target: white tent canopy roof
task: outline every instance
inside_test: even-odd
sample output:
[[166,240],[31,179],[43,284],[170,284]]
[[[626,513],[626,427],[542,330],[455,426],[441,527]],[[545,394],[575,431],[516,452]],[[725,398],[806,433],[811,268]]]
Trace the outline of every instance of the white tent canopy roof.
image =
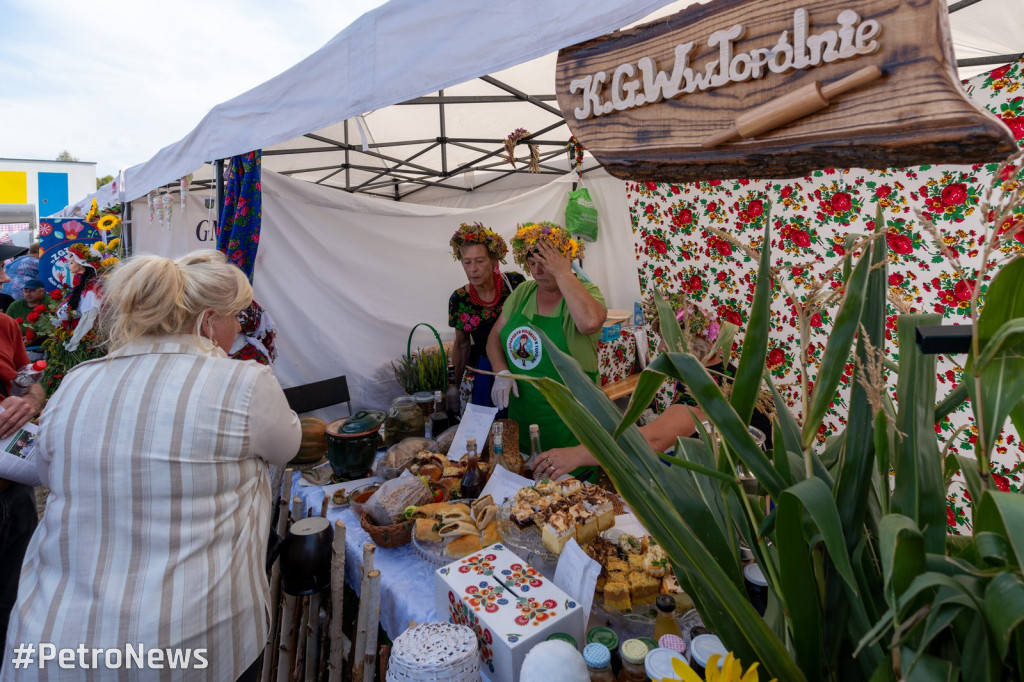
[[[101,202],[130,201],[200,169],[205,163],[258,149],[264,150],[264,167],[293,177],[345,190],[399,199],[429,187],[457,193],[477,188],[526,167],[525,161],[514,168],[501,158],[503,138],[517,128],[526,128],[540,145],[543,173],[560,173],[569,169],[563,146],[570,135],[553,100],[555,51],[642,20],[679,11],[694,0],[643,0],[626,4],[620,0],[504,0],[393,0],[359,18],[316,52],[269,81],[212,109],[189,135],[124,172],[116,191],[109,185],[99,192]],[[948,3],[957,59],[1005,57],[1007,61],[1024,51],[1024,15],[1018,11],[1020,0],[960,0]],[[978,65],[960,69],[964,78],[994,67]],[[521,144],[515,155],[524,160],[529,148]],[[208,168],[196,178],[211,178]],[[437,195],[436,189],[419,196]]]

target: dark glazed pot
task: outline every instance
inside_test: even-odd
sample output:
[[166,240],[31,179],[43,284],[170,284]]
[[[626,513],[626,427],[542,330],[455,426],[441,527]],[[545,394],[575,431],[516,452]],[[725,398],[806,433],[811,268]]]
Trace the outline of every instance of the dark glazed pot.
[[279,558],[281,570],[282,589],[288,594],[295,596],[311,595],[330,586],[333,530],[329,521],[322,517],[310,517],[298,521],[293,524],[282,544]]
[[328,458],[335,476],[338,480],[352,480],[366,477],[369,473],[377,453],[383,444],[378,431],[385,418],[384,412],[364,410],[360,411],[348,418],[334,421],[327,426],[325,434],[328,446]]

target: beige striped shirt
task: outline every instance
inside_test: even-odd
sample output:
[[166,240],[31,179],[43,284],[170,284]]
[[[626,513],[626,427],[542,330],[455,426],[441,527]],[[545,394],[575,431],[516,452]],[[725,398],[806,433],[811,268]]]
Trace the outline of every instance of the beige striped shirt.
[[[28,547],[8,635],[1,680],[108,679],[233,681],[259,656],[268,635],[268,587],[264,565],[270,510],[268,463],[288,462],[299,446],[300,427],[269,367],[202,352],[189,336],[147,337],[107,358],[78,365],[67,377],[42,414],[37,444],[41,477],[51,490],[46,512]],[[46,669],[12,670],[12,648],[21,643],[48,643],[60,648],[120,648],[121,667],[107,670],[102,652],[95,670],[60,669],[53,660]],[[192,649],[189,669],[171,669],[164,654],[163,669],[127,668],[129,644],[137,649]],[[196,649],[208,664],[197,670]]]

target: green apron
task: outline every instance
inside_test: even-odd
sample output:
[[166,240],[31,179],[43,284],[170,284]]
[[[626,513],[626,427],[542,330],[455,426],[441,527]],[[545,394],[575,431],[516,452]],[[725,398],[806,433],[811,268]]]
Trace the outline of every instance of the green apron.
[[[552,343],[565,352],[567,346],[562,319],[565,303],[563,298],[552,317],[537,315],[531,318],[522,313],[525,302],[506,322],[499,335],[510,371],[514,374],[535,377],[548,377],[563,383],[539,337],[530,325],[542,331]],[[544,450],[579,445],[578,441],[537,388],[528,382],[517,382],[519,397],[510,396],[509,415],[519,426],[519,439],[520,451],[526,460],[530,454],[529,424],[538,424],[540,431],[541,445]],[[571,473],[576,477],[586,479],[592,473],[596,472],[597,467],[579,467]],[[591,380],[597,379],[595,373],[587,373]]]

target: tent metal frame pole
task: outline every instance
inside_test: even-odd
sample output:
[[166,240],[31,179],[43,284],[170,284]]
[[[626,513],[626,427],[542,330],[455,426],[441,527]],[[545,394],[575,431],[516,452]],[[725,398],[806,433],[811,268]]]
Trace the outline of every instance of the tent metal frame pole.
[[[521,97],[509,95],[493,95],[459,96],[448,95],[443,97],[431,96],[418,97],[398,103],[394,106],[404,106],[411,105],[430,106],[443,103],[448,104],[469,104],[512,103],[524,101]],[[543,101],[556,101],[556,95],[526,95],[532,100]]]
[[[479,163],[487,159],[502,153],[503,149],[488,153],[453,170],[451,174],[457,174],[463,171],[471,168],[475,166]],[[520,144],[529,144],[532,137],[539,136],[558,128],[564,125],[564,120],[560,120],[556,123],[548,126],[527,138],[520,140]]]
[[123,208],[122,213],[122,223],[125,227],[122,231],[122,237],[125,248],[125,254],[130,257],[133,253],[133,233],[132,208],[131,202],[122,203]]
[[349,141],[349,122],[347,118],[343,123],[343,139],[346,146],[344,153],[345,183],[346,190],[351,191],[350,159],[350,150],[348,149]]
[[[448,176],[446,143],[447,141],[446,135],[445,114],[444,104],[443,101],[438,104],[440,141],[441,163],[441,174],[444,178]],[[444,95],[444,89],[439,90],[439,95],[442,99]]]
[[556,116],[563,122],[563,114],[558,108],[537,99],[491,76],[481,76],[479,79],[491,85],[507,92],[522,101],[531,103],[539,108]]
[[1011,63],[1019,60],[1024,57],[1024,53],[1012,54],[994,55],[983,57],[959,59],[956,63],[957,67],[980,66]]
[[374,157],[393,164],[402,165],[409,165],[414,168],[425,171],[429,173],[436,173],[433,169],[414,164],[410,164],[398,158],[372,151],[364,150],[360,147],[358,147],[310,133],[303,136],[327,144],[333,145],[338,149],[304,150],[309,152],[314,151],[335,151],[347,149]]
[[217,159],[214,164],[215,166],[216,190],[216,205],[218,220],[224,204],[225,194],[224,169],[224,159]]
[[[403,166],[407,165],[415,169],[419,169],[423,167],[408,162],[429,151],[437,146],[437,142],[411,156],[406,162],[398,162],[394,168],[386,169],[382,172],[378,172],[376,176],[365,181],[352,190],[357,192],[379,178],[385,175],[394,175],[397,170]],[[435,177],[439,174],[433,170],[427,169],[424,174]],[[401,172],[411,172],[407,168]]]
[[949,5],[948,8],[948,13],[951,14],[955,12],[970,6],[978,3],[983,0],[959,0],[959,1]]

